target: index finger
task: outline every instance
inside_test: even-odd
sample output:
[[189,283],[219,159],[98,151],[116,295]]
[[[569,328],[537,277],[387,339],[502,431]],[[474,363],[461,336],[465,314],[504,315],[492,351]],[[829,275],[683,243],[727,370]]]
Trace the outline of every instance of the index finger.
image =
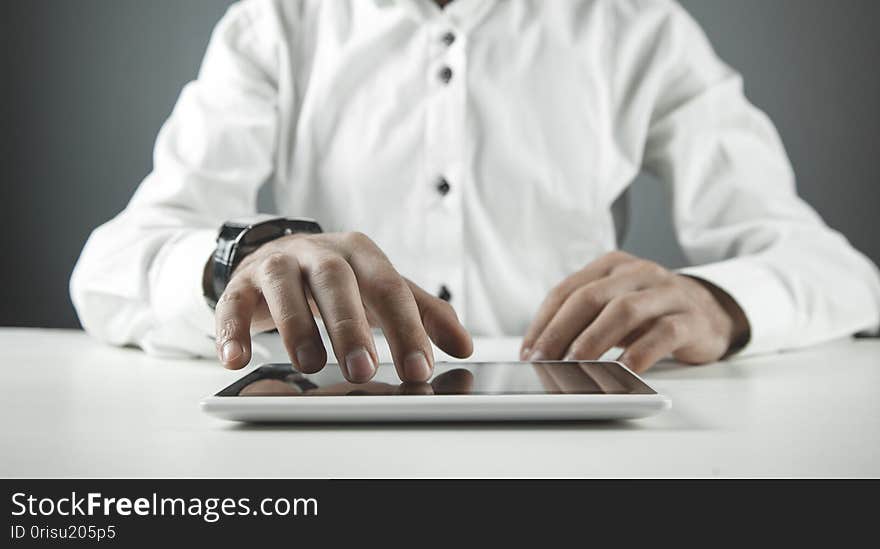
[[539,308],[523,339],[520,355],[521,360],[530,360],[533,345],[555,315],[559,309],[572,293],[582,286],[607,276],[612,269],[619,264],[633,259],[627,254],[619,252],[611,252],[594,261],[581,270],[567,277],[550,292]]
[[405,382],[425,382],[430,378],[433,367],[433,352],[420,316],[418,307],[411,291],[405,280],[401,277],[383,255],[367,248],[354,250],[350,257],[350,262],[359,286],[364,302],[370,310],[374,312],[385,335],[400,379]]

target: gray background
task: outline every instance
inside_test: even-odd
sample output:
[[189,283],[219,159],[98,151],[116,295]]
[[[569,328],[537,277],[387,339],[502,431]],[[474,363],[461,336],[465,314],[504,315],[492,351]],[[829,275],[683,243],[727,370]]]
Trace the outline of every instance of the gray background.
[[[158,129],[168,115],[183,84],[195,76],[211,29],[229,4],[229,0],[21,0],[5,3],[0,29],[4,44],[0,56],[0,123],[0,181],[2,185],[2,267],[0,273],[0,325],[47,326],[78,326],[67,292],[68,275],[90,230],[122,209],[140,180],[150,171],[152,145]],[[681,3],[700,21],[721,56],[744,74],[748,96],[776,121],[798,174],[801,194],[875,262],[880,261],[876,214],[880,199],[880,70],[880,36],[875,27],[880,14],[880,3],[875,0],[685,0]],[[631,199],[631,223],[625,249],[673,266],[684,264],[666,215],[664,191],[659,183],[644,176],[636,182]]]

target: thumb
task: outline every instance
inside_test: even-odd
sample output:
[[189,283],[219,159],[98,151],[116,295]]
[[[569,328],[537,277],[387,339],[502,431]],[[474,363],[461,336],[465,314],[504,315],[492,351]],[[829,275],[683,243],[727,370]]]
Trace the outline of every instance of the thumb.
[[461,323],[452,306],[448,303],[430,294],[408,279],[405,279],[411,290],[418,306],[422,323],[429,338],[442,350],[452,356],[459,358],[468,358],[473,352],[473,342],[471,336]]

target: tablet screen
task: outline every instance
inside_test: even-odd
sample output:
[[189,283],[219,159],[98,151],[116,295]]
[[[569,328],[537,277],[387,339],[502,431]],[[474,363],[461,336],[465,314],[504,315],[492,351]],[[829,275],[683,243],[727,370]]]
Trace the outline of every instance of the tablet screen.
[[217,397],[278,396],[314,397],[327,396],[461,395],[550,394],[656,394],[652,389],[622,366],[614,362],[549,362],[521,363],[517,362],[451,363],[437,362],[431,379],[424,383],[401,383],[392,364],[381,364],[373,380],[362,384],[349,383],[342,376],[337,365],[327,365],[321,372],[314,374],[302,374],[293,369],[290,364],[272,364],[261,366],[238,381],[218,393]]

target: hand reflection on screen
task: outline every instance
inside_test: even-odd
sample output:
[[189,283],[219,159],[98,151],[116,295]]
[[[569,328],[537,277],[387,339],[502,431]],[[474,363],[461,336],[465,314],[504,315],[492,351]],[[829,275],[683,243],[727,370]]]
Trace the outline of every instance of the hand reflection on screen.
[[613,369],[601,363],[570,363],[533,363],[536,372],[547,392],[557,394],[627,394],[631,391],[614,376]]
[[434,395],[469,394],[473,387],[473,374],[466,369],[454,369],[437,376],[430,382],[411,382],[392,384],[372,381],[358,384],[343,382],[325,386],[317,386],[309,379],[298,373],[290,374],[283,378],[263,378],[249,384],[239,391],[239,396],[301,396],[305,395],[324,396],[392,395]]

